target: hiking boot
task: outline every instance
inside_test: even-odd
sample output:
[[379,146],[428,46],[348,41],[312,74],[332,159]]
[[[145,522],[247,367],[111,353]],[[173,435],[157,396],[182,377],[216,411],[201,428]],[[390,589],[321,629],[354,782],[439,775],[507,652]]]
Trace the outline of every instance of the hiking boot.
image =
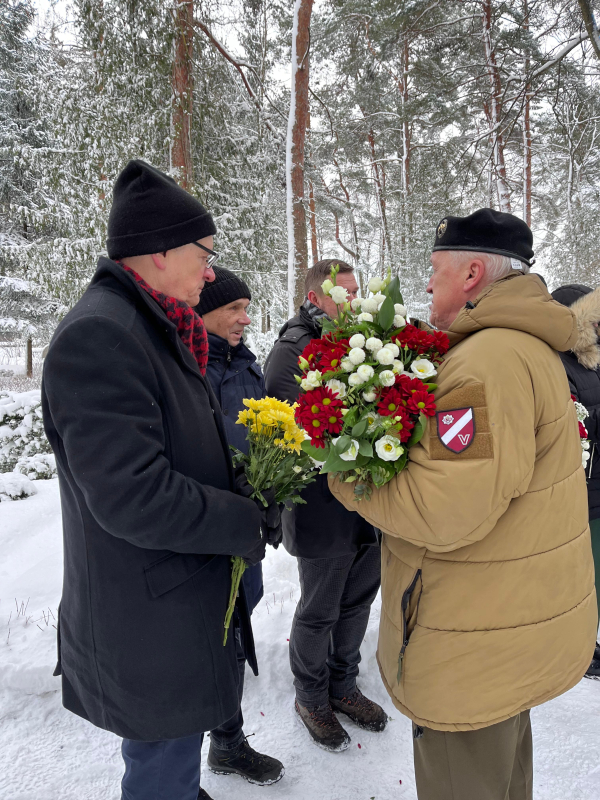
[[584,677],[589,678],[595,680],[600,680],[600,659],[595,655]]
[[198,795],[197,800],[212,800],[212,799],[203,788],[202,789],[200,786]]
[[274,784],[282,778],[285,771],[281,762],[274,758],[258,753],[248,743],[246,738],[235,750],[217,750],[211,743],[207,759],[207,765],[212,772],[218,774],[237,774],[246,779],[249,783],[259,785],[267,785]]
[[359,689],[355,688],[353,692],[346,697],[340,699],[332,697],[329,698],[332,709],[338,713],[342,713],[349,717],[356,725],[363,729],[378,732],[383,731],[387,723],[387,715],[381,707],[363,695]]
[[348,748],[351,738],[336,718],[329,703],[325,705],[307,708],[299,704],[296,699],[295,709],[300,719],[317,745],[331,752],[341,752]]

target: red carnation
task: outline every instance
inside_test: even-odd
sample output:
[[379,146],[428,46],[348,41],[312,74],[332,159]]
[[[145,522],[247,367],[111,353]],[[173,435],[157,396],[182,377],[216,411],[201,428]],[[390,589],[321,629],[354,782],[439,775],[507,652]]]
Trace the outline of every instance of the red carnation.
[[411,395],[407,402],[407,408],[417,414],[422,413],[428,416],[432,416],[435,414],[436,408],[434,397],[427,389],[422,388]]
[[584,425],[581,421],[578,422],[579,428],[579,433],[581,438],[583,439],[587,439],[588,433]]
[[432,348],[441,356],[448,352],[450,344],[448,335],[441,331],[437,331],[432,334],[433,344]]

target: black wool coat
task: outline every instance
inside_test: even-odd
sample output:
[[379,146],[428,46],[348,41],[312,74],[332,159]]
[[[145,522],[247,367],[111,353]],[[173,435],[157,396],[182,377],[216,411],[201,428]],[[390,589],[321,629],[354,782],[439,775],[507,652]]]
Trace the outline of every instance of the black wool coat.
[[[56,456],[60,484],[64,538],[64,583],[59,618],[59,662],[65,707],[98,726],[126,738],[148,741],[183,737],[213,729],[234,715],[238,705],[235,636],[223,647],[223,626],[231,580],[231,555],[246,555],[259,542],[259,513],[254,502],[234,494],[231,461],[217,401],[195,360],[160,307],[119,265],[103,257],[88,290],[57,328],[45,360],[42,393],[45,430]],[[240,615],[251,663],[256,668],[248,616],[242,599]]]
[[[333,497],[328,487],[327,475],[318,475],[316,480],[300,493],[306,504],[294,504],[290,510],[285,510],[282,515],[283,533],[283,543],[287,551],[293,556],[310,559],[336,557],[356,553],[361,546],[378,544],[376,530],[356,512],[349,511]],[[305,308],[301,307],[298,316],[291,319],[280,330],[279,337],[265,363],[265,381],[268,395],[294,403],[298,398],[300,388],[294,376],[302,374],[298,364],[298,358],[311,340],[321,336],[321,327]]]

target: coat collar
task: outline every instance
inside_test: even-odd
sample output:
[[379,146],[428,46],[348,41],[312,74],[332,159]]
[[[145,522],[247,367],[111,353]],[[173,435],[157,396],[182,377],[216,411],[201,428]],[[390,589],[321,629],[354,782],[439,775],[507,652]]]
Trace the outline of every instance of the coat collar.
[[247,362],[248,366],[256,361],[256,356],[246,345],[242,339],[238,345],[234,346],[229,345],[226,339],[216,334],[207,332],[209,345],[209,361],[218,362],[238,362],[242,360]]

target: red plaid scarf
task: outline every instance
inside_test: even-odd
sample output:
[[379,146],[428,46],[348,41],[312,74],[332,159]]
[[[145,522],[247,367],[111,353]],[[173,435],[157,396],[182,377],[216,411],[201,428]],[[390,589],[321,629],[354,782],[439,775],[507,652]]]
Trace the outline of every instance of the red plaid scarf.
[[198,364],[201,374],[205,376],[208,359],[208,341],[206,331],[201,317],[188,305],[184,302],[168,296],[152,288],[132,269],[126,265],[119,262],[126,271],[131,274],[141,288],[145,290],[160,306],[165,312],[168,318],[176,325],[178,333],[183,343],[188,347]]

